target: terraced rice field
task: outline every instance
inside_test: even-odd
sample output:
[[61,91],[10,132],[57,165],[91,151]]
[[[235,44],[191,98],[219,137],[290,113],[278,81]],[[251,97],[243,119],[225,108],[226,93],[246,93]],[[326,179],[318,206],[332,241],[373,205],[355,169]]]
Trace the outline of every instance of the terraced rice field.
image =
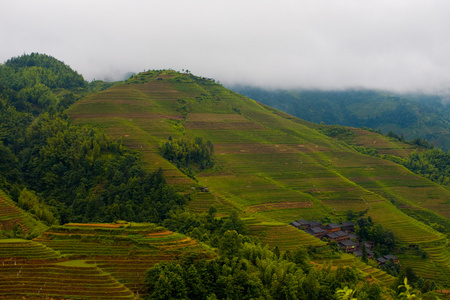
[[213,253],[195,241],[183,235],[166,230],[153,224],[130,224],[123,225],[111,224],[69,224],[55,228],[46,232],[42,237],[34,240],[56,251],[65,257],[74,260],[83,260],[90,264],[94,265],[117,280],[136,295],[143,295],[143,285],[146,271],[155,264],[162,261],[168,261],[187,253],[195,252],[205,257],[212,257]]
[[55,259],[60,258],[60,254],[53,249],[39,243],[31,241],[19,239],[0,239],[0,261],[6,261],[11,260],[12,256],[16,260],[42,260]]
[[326,244],[318,239],[308,234],[301,230],[295,228],[291,226],[278,223],[256,223],[250,224],[248,226],[251,233],[256,236],[264,243],[269,244],[271,248],[278,246],[280,250],[284,251],[287,250],[294,250],[297,246],[301,246],[306,247],[310,245],[315,246],[323,246]]
[[134,294],[127,288],[116,280],[110,275],[93,265],[89,267],[70,267],[53,264],[36,264],[24,262],[13,265],[0,265],[0,297],[12,298],[31,297],[37,297],[42,294],[42,298],[46,297],[65,298],[113,299],[134,299]]
[[[357,153],[343,143],[322,135],[306,122],[294,118],[227,90],[209,81],[170,71],[142,73],[127,84],[117,86],[100,94],[90,96],[70,108],[69,115],[79,123],[89,123],[104,126],[109,133],[123,138],[126,144],[141,150],[149,171],[161,166],[169,177],[169,182],[188,192],[193,185],[207,186],[214,197],[200,195],[190,203],[194,212],[206,212],[210,204],[219,205],[219,213],[225,214],[232,209],[239,209],[241,216],[259,220],[250,226],[251,233],[273,246],[277,245],[283,249],[291,249],[300,243],[305,246],[318,244],[316,240],[291,230],[287,224],[297,219],[319,219],[326,217],[336,222],[341,221],[347,210],[366,211],[376,221],[393,230],[401,243],[432,242],[440,240],[444,237],[426,225],[403,214],[393,203],[407,204],[414,209],[426,209],[446,218],[450,216],[450,191],[417,176],[395,163]],[[158,145],[169,137],[200,136],[213,142],[218,168],[197,175],[198,184],[187,178],[157,153]],[[355,144],[367,147],[371,145],[382,153],[395,154],[403,157],[409,153],[410,149],[373,133],[356,130]],[[450,267],[440,259],[448,255],[448,249],[442,247],[435,251],[443,253],[430,256],[430,265],[437,264],[450,274]]]
[[100,269],[94,264],[87,264],[83,262],[69,262],[54,250],[40,243],[19,239],[5,239],[0,241],[0,298],[14,299],[19,298],[43,298],[47,297],[66,298],[110,299],[113,297],[119,299],[134,299],[134,294],[109,274]]

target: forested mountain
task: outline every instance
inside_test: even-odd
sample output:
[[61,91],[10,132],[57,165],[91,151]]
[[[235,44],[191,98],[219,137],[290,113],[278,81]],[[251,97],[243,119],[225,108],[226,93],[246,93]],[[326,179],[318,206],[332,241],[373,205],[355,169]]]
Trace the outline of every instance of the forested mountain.
[[[123,82],[110,83],[96,82],[89,83],[63,63],[47,55],[33,54],[12,59],[1,65],[0,148],[0,275],[4,289],[0,287],[0,298],[52,298],[247,299],[383,299],[419,296],[433,298],[449,287],[450,254],[448,250],[449,206],[448,169],[439,166],[448,164],[448,156],[438,149],[425,149],[423,140],[408,144],[398,135],[386,136],[370,130],[315,124],[297,118],[233,92],[209,79],[171,70],[154,70],[138,74]],[[316,220],[324,225],[354,221],[354,233],[371,245],[374,257],[398,257],[400,264],[390,258],[383,267],[369,259],[367,249],[357,258],[331,238],[322,240],[289,224],[299,219]]]
[[389,92],[369,90],[351,90],[333,91],[311,90],[268,90],[246,86],[233,86],[233,90],[255,100],[268,105],[305,120],[316,123],[333,124],[356,127],[365,127],[380,130],[385,134],[391,131],[408,139],[420,138],[425,139],[446,151],[450,149],[450,103],[446,102],[444,98],[437,96],[410,94],[401,95]]

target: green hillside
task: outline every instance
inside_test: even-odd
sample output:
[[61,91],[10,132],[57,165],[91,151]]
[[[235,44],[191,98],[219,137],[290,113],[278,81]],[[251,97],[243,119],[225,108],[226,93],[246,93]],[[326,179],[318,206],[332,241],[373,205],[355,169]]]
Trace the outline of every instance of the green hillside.
[[[324,245],[321,241],[287,224],[298,219],[317,219],[330,222],[344,221],[348,211],[362,212],[367,210],[367,215],[395,233],[402,248],[417,245],[428,253],[428,259],[408,256],[401,264],[413,266],[420,265],[417,271],[421,276],[433,278],[445,286],[449,286],[450,262],[446,236],[425,224],[446,222],[450,215],[449,205],[450,193],[448,189],[414,174],[394,162],[358,153],[347,144],[327,136],[316,130],[317,126],[272,109],[226,89],[210,80],[172,71],[150,71],[135,76],[126,82],[86,97],[69,108],[68,114],[77,124],[90,124],[103,128],[111,136],[123,139],[124,144],[140,151],[147,170],[152,171],[162,167],[169,184],[176,186],[178,190],[191,195],[189,207],[192,211],[203,212],[211,205],[216,206],[221,214],[226,214],[237,208],[242,218],[247,221],[250,232],[273,247],[278,245],[282,250],[293,249],[298,245]],[[194,179],[187,176],[158,153],[159,146],[168,141],[170,135],[171,139],[201,137],[214,145],[215,165],[212,169],[198,170]],[[423,223],[403,212],[406,208],[424,217]],[[208,187],[209,192],[199,191],[201,186]]]
[[364,90],[340,90],[332,91],[310,90],[267,90],[260,88],[244,86],[234,86],[232,89],[248,97],[286,112],[302,119],[317,123],[334,124],[347,126],[372,128],[376,130],[380,130],[385,134],[391,131],[403,136],[408,140],[419,138],[427,140],[446,151],[450,149],[450,104],[445,102],[441,96],[416,94],[401,94],[382,91]]
[[[0,66],[0,258],[2,264],[0,298],[104,298],[196,298],[217,297],[221,299],[268,298],[284,299],[307,298],[336,299],[339,292],[354,290],[358,298],[384,299],[401,284],[405,276],[428,297],[434,298],[432,290],[449,288],[449,256],[447,241],[449,222],[449,189],[410,172],[403,165],[437,182],[448,184],[447,154],[405,143],[397,136],[386,137],[374,131],[310,123],[239,95],[208,79],[169,70],[143,72],[124,82],[105,83],[98,81],[87,83],[64,63],[46,55],[32,53],[11,59]],[[393,252],[402,264],[377,268],[377,262],[339,252],[337,243],[323,241],[288,224],[302,218],[327,223],[351,220],[357,223],[356,230],[362,238],[375,241],[375,258]]]

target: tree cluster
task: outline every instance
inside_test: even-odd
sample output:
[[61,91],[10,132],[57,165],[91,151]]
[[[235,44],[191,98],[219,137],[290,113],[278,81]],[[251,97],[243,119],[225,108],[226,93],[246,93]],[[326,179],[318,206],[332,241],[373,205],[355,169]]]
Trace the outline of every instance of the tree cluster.
[[444,152],[439,149],[429,149],[420,152],[416,151],[411,154],[405,163],[405,167],[406,167],[415,173],[420,175],[440,184],[450,186],[450,151]]
[[174,164],[181,170],[189,176],[195,176],[195,170],[201,170],[211,168],[214,166],[214,148],[211,141],[204,142],[201,137],[196,137],[193,139],[183,138],[174,140],[169,136],[169,140],[160,146],[159,151],[161,155]]
[[384,229],[381,224],[375,224],[370,217],[362,217],[357,220],[357,225],[356,232],[360,237],[364,241],[375,241],[375,251],[379,256],[387,254],[394,249],[396,243],[396,239],[394,234],[392,230],[388,229]]

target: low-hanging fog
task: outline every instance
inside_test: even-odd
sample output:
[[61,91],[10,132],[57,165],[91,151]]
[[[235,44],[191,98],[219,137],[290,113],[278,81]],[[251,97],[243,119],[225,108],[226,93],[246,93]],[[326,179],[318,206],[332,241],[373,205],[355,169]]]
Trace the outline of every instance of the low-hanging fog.
[[97,0],[40,0],[7,0],[0,4],[2,15],[0,19],[0,61],[4,62],[11,57],[33,52],[45,53],[65,62],[88,79],[121,80],[127,73],[153,69],[171,68],[176,70],[189,69],[193,74],[214,78],[227,85],[239,83],[274,88],[291,88],[295,87],[333,89],[354,88],[373,88],[399,91],[450,92],[450,1],[387,0],[367,1],[356,0],[258,1],[217,0],[213,1],[193,0],[189,1]]

